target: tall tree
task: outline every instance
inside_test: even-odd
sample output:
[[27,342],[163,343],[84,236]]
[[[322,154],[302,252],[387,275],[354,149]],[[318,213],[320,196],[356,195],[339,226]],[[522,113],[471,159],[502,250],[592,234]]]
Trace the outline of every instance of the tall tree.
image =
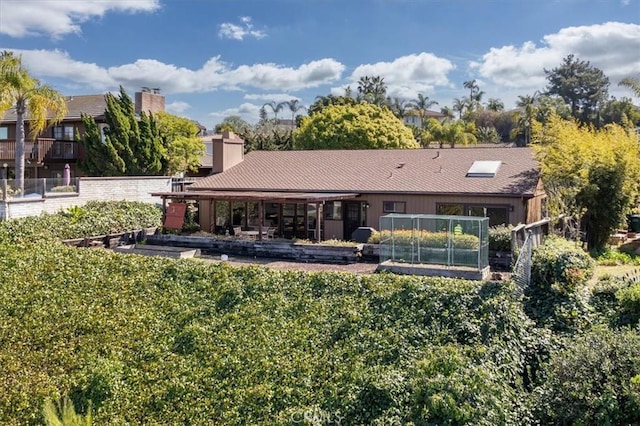
[[16,144],[15,165],[16,187],[24,194],[25,154],[25,116],[28,116],[29,130],[30,139],[35,139],[47,126],[62,120],[67,112],[65,97],[48,85],[43,85],[35,78],[30,75],[27,69],[23,67],[21,56],[15,56],[13,52],[3,51],[0,55],[0,118],[8,110],[13,108],[16,112]]
[[378,76],[362,76],[358,82],[358,87],[357,89],[360,100],[371,103],[378,106],[383,106],[386,102],[386,98],[387,86],[382,77]]
[[268,106],[272,111],[274,115],[274,120],[277,121],[277,117],[279,112],[283,109],[283,104],[275,101],[271,101],[266,103],[261,107],[264,108]]
[[311,104],[307,110],[310,116],[321,111],[325,108],[332,105],[354,105],[358,102],[352,97],[345,94],[345,96],[338,96],[330,94],[326,96],[317,96],[313,104]]
[[286,106],[289,110],[291,113],[292,126],[296,128],[296,122],[295,117],[297,112],[307,108],[303,105],[299,103],[301,102],[297,99],[292,99],[289,101],[285,101],[280,104],[284,107]]
[[405,118],[409,105],[409,103],[405,100],[396,97],[392,99],[388,99],[388,103],[389,103],[391,111],[393,112],[395,116],[402,120]]
[[480,90],[478,85],[475,79],[463,82],[463,87],[469,89],[470,93],[468,100],[468,108],[470,112],[475,111],[479,106],[484,92]]
[[493,98],[489,98],[487,102],[487,109],[491,111],[500,112],[504,111],[504,103],[499,99]]
[[467,104],[465,100],[459,98],[455,98],[453,101],[453,105],[452,107],[453,111],[458,113],[458,119],[462,119],[462,115],[466,108]]
[[528,95],[519,95],[516,104],[519,109],[521,110],[516,113],[516,126],[515,131],[521,133],[524,138],[524,144],[529,145],[531,138],[532,125],[535,118],[536,109],[535,106],[535,95],[532,96]]
[[627,77],[623,79],[617,84],[620,86],[626,87],[630,89],[636,97],[640,98],[640,79],[638,78],[631,77]]
[[164,169],[168,175],[172,175],[189,171],[197,171],[200,164],[200,160],[205,152],[205,147],[201,137],[198,136],[199,129],[195,122],[187,118],[177,116],[163,112],[159,112],[155,117],[165,150]]
[[609,236],[624,220],[626,215],[637,202],[640,191],[640,150],[635,133],[614,124],[607,125],[600,129],[578,125],[574,120],[568,121],[553,115],[545,126],[534,123],[532,140],[541,169],[543,183],[548,196],[548,206],[552,215],[568,214],[580,221],[585,219],[587,227],[587,240],[590,249],[598,250],[604,248]]
[[445,106],[441,108],[440,112],[445,116],[444,119],[445,121],[449,121],[454,119],[455,118],[455,114],[453,109],[452,108],[448,106]]
[[426,118],[430,107],[439,103],[433,100],[430,100],[428,96],[424,96],[424,95],[418,92],[417,99],[411,100],[411,107],[417,110],[423,127],[425,124]]
[[166,151],[162,143],[162,139],[155,119],[153,115],[142,112],[138,118],[135,113],[134,104],[121,86],[119,96],[108,93],[104,96],[108,107],[105,111],[105,119],[107,126],[101,132],[93,117],[88,115],[82,115],[85,131],[81,141],[85,148],[87,154],[84,160],[79,162],[80,168],[87,174],[93,176],[144,175],[157,175],[165,172],[164,160]]
[[561,65],[551,70],[544,70],[548,81],[547,94],[560,96],[570,107],[572,116],[583,123],[599,125],[598,109],[608,97],[609,80],[601,69],[591,66],[589,62],[580,60],[571,54],[566,57]]

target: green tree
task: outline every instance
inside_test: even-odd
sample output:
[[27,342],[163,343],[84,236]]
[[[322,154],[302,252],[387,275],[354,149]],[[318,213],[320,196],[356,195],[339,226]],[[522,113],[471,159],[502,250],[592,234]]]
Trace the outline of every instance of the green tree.
[[514,131],[513,138],[514,138],[518,135],[523,135],[525,145],[529,145],[531,138],[532,125],[535,118],[536,110],[535,103],[536,99],[534,94],[533,96],[527,95],[521,96],[523,95],[518,96],[517,106],[520,110],[516,114],[516,127],[512,130]]
[[458,119],[462,119],[462,115],[465,110],[467,106],[467,103],[463,97],[463,99],[457,98],[453,99],[453,104],[452,109],[453,111],[458,113]]
[[[27,115],[30,129],[29,135],[31,139],[35,138],[49,125],[61,121],[67,113],[65,97],[48,85],[43,85],[36,79],[30,75],[27,69],[23,67],[21,56],[15,56],[13,52],[3,51],[0,55],[0,118],[10,109],[16,109],[16,145],[15,164],[16,186],[22,193],[24,189],[25,157],[25,115]],[[51,120],[46,118],[51,115]]]
[[445,116],[444,119],[446,121],[450,121],[454,119],[455,117],[454,111],[451,107],[447,106],[443,106],[445,107],[442,107],[440,112]]
[[548,81],[547,94],[560,96],[570,107],[572,116],[582,122],[599,125],[598,108],[608,98],[609,79],[601,70],[590,65],[589,61],[582,61],[572,55],[568,55],[560,66],[549,70],[544,70]]
[[372,104],[365,103],[354,105],[335,105],[324,108],[321,112],[312,115],[304,119],[301,126],[294,133],[295,147],[302,149],[368,149],[391,148],[415,148],[419,147],[410,130],[386,108],[382,108]]
[[332,105],[354,105],[358,102],[354,98],[349,95],[342,96],[338,96],[330,94],[326,96],[317,96],[313,104],[309,106],[308,111],[309,116],[322,111],[325,108]]
[[640,150],[635,133],[615,124],[610,124],[600,129],[579,126],[576,122],[563,120],[553,115],[547,125],[534,123],[532,140],[536,149],[536,155],[540,163],[543,183],[548,196],[548,206],[552,215],[567,214],[578,220],[586,219],[587,229],[587,240],[590,249],[597,250],[602,249],[608,237],[624,220],[626,215],[637,201],[640,190]]
[[221,133],[224,131],[231,131],[239,135],[244,135],[249,129],[251,125],[239,116],[235,115],[224,117],[223,121],[215,126],[214,131],[217,133]]
[[283,109],[284,105],[282,103],[278,103],[275,101],[271,101],[266,103],[261,107],[264,108],[269,107],[272,111],[274,115],[274,120],[277,121],[277,119],[279,112]]
[[636,97],[640,98],[640,80],[639,78],[631,77],[627,77],[623,79],[617,84],[620,86],[626,87],[630,89]]
[[623,98],[619,100],[615,98],[611,98],[603,105],[600,112],[602,124],[615,123],[624,126],[630,126],[634,127],[640,124],[640,110],[632,102],[630,98]]
[[493,98],[489,98],[487,102],[487,109],[491,111],[500,112],[504,111],[504,103],[499,99]]
[[410,107],[414,108],[417,111],[422,123],[423,127],[424,127],[428,111],[431,106],[438,104],[438,101],[430,100],[428,96],[425,96],[418,92],[417,99],[410,101]]
[[200,164],[200,159],[204,155],[205,151],[204,143],[198,135],[199,129],[195,122],[189,119],[169,114],[164,112],[161,112],[155,115],[165,151],[164,168],[169,175],[190,171],[197,171]]
[[387,87],[383,77],[377,76],[364,76],[359,79],[357,88],[358,94],[358,99],[362,101],[371,103],[378,106],[382,106],[386,104],[386,97]]
[[401,120],[405,118],[407,114],[408,108],[410,108],[410,104],[404,99],[397,98],[389,99],[387,101],[390,106],[391,111],[393,112],[395,116]]
[[85,114],[81,116],[86,131],[81,138],[81,142],[84,146],[86,154],[85,159],[79,162],[79,166],[84,173],[91,176],[146,175],[156,175],[166,172],[164,161],[166,153],[156,121],[153,115],[143,112],[137,118],[132,100],[121,86],[118,97],[108,92],[105,96],[107,106],[105,113],[106,126],[102,134],[93,117]]
[[303,105],[299,103],[301,102],[297,99],[292,99],[289,101],[285,101],[280,104],[284,107],[285,105],[291,113],[292,126],[296,126],[296,120],[295,118],[298,111],[306,109],[307,108]]

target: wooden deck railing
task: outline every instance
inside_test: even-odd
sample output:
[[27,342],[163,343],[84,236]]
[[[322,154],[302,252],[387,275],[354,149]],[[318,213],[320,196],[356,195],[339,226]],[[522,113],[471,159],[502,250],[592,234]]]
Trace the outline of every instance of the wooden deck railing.
[[[45,157],[50,152],[52,147],[56,143],[55,139],[45,138],[39,138],[35,140],[25,140],[25,159],[37,163],[42,163]],[[2,140],[0,143],[0,161],[11,161],[15,160],[16,152],[16,146],[17,144],[15,140]]]

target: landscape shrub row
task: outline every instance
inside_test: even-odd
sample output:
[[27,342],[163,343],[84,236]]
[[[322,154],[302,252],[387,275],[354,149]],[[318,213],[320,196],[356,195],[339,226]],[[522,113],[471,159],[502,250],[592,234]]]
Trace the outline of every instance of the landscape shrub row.
[[479,239],[476,235],[464,234],[457,235],[444,232],[432,232],[416,229],[414,230],[376,231],[371,236],[367,242],[374,244],[382,242],[388,242],[392,239],[399,245],[418,245],[422,247],[437,248],[447,248],[450,242],[455,247],[459,249],[470,249],[477,250],[479,247]]
[[75,206],[57,213],[11,220],[0,222],[0,243],[11,241],[29,241],[33,242],[45,239],[66,239],[83,238],[161,226],[162,210],[155,205],[148,203],[125,201],[92,201],[81,207]]
[[[0,244],[0,397],[0,424],[42,424],[42,407],[46,398],[57,400],[67,394],[79,412],[85,413],[91,401],[95,424],[395,424],[573,424],[628,424],[638,419],[639,407],[640,339],[636,331],[608,329],[557,334],[550,328],[538,328],[525,314],[511,284],[400,276],[274,271],[259,267],[234,268],[227,265],[113,254],[103,250],[75,249],[53,243],[24,246]],[[586,358],[578,351],[591,350]]]

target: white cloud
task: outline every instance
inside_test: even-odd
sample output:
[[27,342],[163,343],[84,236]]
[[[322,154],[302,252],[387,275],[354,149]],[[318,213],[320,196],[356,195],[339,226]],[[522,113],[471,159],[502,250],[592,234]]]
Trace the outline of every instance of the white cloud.
[[570,27],[562,29],[558,32],[544,36],[541,47],[530,41],[518,47],[511,45],[492,49],[483,56],[481,61],[471,63],[470,67],[483,77],[497,84],[512,88],[538,89],[546,86],[544,69],[551,69],[559,66],[567,55],[573,54],[581,60],[589,61],[592,65],[601,69],[610,79],[613,85],[625,76],[636,75],[640,67],[640,25],[615,22],[609,22],[598,25]]
[[192,107],[189,103],[181,101],[175,101],[166,105],[166,110],[169,112],[177,114],[181,114],[185,111]]
[[254,29],[251,23],[251,17],[244,16],[239,19],[243,25],[238,25],[231,23],[223,23],[220,25],[218,34],[220,38],[224,38],[238,40],[242,40],[246,37],[253,37],[259,40],[267,36],[266,32]]
[[151,12],[156,10],[160,7],[159,0],[49,0],[45,1],[39,0],[1,0],[0,5],[0,14],[2,21],[0,28],[0,33],[6,34],[13,37],[22,37],[38,35],[49,35],[53,37],[60,37],[68,33],[81,33],[81,24],[92,18],[98,18],[110,11],[127,12]]
[[296,100],[300,101],[301,99],[295,96],[289,94],[283,93],[266,93],[262,94],[245,94],[243,99],[250,100],[272,101],[279,102],[283,102],[287,101]]
[[253,123],[258,122],[261,105],[257,105],[250,103],[243,103],[238,107],[234,108],[230,108],[220,111],[212,112],[207,115],[218,119],[220,123],[224,118],[235,115],[239,116],[249,123]]
[[[413,98],[418,93],[428,94],[433,92],[437,86],[449,86],[450,82],[447,76],[449,72],[455,69],[455,65],[447,59],[438,57],[430,53],[423,53],[409,55],[400,57],[391,62],[380,62],[373,64],[360,65],[352,72],[351,79],[354,83],[362,76],[382,76],[387,86],[388,96],[404,98]],[[351,88],[355,91],[357,84],[353,84]]]
[[144,86],[161,88],[163,92],[168,94],[183,93],[202,93],[222,89],[236,90],[242,87],[251,87],[263,90],[300,90],[332,83],[340,79],[345,67],[340,62],[329,58],[313,61],[295,68],[272,64],[243,65],[233,68],[221,60],[219,56],[211,58],[199,69],[194,70],[165,63],[152,59],[140,59],[132,63],[106,68],[94,64],[72,60],[67,53],[59,50],[50,51],[42,50],[19,50],[6,48],[22,55],[24,64],[34,76],[41,78],[57,78],[87,85],[98,90],[107,90],[116,88],[120,85],[129,88],[138,88]]

